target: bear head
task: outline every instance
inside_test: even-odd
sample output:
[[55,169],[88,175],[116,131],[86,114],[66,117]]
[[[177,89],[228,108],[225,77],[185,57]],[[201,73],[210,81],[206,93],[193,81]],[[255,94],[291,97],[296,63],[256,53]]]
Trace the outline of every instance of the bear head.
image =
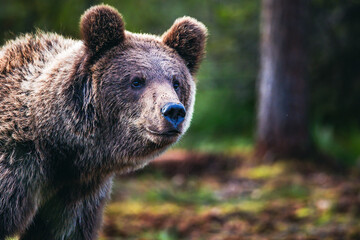
[[100,5],[91,8],[84,13],[80,22],[80,28],[87,55],[86,65],[90,72],[91,86],[91,93],[96,111],[106,151],[109,155],[108,158],[121,160],[122,169],[127,167],[131,170],[143,166],[150,157],[157,155],[180,138],[188,128],[192,117],[195,95],[195,83],[194,76],[203,57],[207,35],[206,27],[195,19],[188,17],[183,17],[176,20],[170,29],[161,36],[157,36],[146,34],[137,34],[126,31],[122,16],[112,7],[105,5]]

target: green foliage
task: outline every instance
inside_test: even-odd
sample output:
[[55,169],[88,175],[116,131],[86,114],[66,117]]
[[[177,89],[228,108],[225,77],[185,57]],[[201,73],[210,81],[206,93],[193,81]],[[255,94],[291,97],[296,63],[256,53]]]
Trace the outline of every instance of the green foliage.
[[359,161],[360,159],[360,129],[355,127],[350,127],[349,131],[338,131],[334,126],[318,125],[313,129],[314,135],[314,139],[320,149],[324,152],[328,153],[333,156],[337,159],[341,159],[343,163],[349,166],[352,166],[360,163]]

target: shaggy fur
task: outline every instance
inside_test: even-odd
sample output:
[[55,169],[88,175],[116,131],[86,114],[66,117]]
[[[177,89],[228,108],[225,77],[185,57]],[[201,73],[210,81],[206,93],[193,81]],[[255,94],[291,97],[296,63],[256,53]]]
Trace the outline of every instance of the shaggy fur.
[[[204,25],[189,17],[180,18],[162,37],[144,34],[136,34],[125,31],[121,15],[114,9],[103,4],[87,10],[81,18],[82,41],[67,39],[55,34],[38,33],[25,35],[9,42],[0,49],[0,240],[18,233],[22,239],[95,239],[100,228],[103,208],[109,196],[113,175],[138,169],[179,139],[189,126],[195,97],[195,82],[193,77],[203,56],[207,32]],[[161,108],[169,102],[183,104],[187,112],[184,121],[174,134],[173,127],[161,114]],[[174,87],[175,81],[180,87]]]

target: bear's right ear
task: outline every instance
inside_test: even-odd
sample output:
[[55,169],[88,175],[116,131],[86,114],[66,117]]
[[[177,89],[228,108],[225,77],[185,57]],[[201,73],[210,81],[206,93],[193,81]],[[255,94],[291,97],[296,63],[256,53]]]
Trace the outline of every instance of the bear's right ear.
[[84,41],[85,45],[90,51],[93,56],[101,52],[114,46],[119,44],[124,41],[125,37],[125,31],[124,22],[120,13],[115,9],[107,5],[99,5],[89,8],[82,16],[80,22],[80,29],[83,41]]

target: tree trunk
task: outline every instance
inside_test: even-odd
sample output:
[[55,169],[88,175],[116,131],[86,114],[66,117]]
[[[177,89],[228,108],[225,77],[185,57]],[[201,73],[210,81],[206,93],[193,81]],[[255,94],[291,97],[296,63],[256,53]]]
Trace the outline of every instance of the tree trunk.
[[259,156],[265,158],[280,158],[287,157],[294,158],[305,157],[309,154],[311,146],[310,142],[308,123],[307,81],[307,58],[305,46],[305,41],[307,0],[262,0],[261,39],[261,53],[258,112],[257,141],[256,149]]

